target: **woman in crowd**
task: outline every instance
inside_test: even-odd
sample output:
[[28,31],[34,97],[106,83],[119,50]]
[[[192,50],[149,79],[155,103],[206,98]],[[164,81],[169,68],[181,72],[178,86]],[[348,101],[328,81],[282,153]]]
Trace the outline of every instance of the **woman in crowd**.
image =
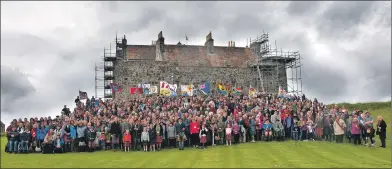
[[377,129],[377,135],[379,135],[379,138],[381,142],[381,146],[382,148],[386,148],[386,131],[387,125],[385,121],[384,121],[382,116],[378,116]]

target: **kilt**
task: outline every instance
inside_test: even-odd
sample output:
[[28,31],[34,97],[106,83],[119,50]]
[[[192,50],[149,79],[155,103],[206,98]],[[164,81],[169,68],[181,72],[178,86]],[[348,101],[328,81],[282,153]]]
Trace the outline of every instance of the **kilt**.
[[71,142],[70,136],[64,135],[63,139],[65,143]]
[[226,141],[231,141],[232,139],[232,138],[231,134],[226,134]]
[[124,146],[127,147],[131,146],[130,145],[130,143],[131,142],[128,141],[124,142]]
[[142,142],[143,146],[147,146],[149,143],[150,142],[146,140],[142,140]]
[[156,144],[161,144],[162,142],[162,136],[157,136],[156,139]]
[[322,129],[323,128],[316,128],[316,134],[317,136],[321,136],[323,132]]
[[119,137],[114,135],[112,137],[112,144],[119,144]]
[[201,136],[200,140],[200,144],[201,143],[203,144],[207,142],[207,136]]

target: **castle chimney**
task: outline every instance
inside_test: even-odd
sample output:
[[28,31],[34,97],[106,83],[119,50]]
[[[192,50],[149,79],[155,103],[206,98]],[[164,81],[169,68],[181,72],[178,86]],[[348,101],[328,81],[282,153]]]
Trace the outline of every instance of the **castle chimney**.
[[156,61],[162,61],[165,59],[163,58],[165,50],[164,49],[164,38],[161,30],[160,33],[158,35],[158,40],[156,42]]
[[121,43],[122,47],[122,56],[123,58],[127,58],[127,40],[125,34],[122,40],[122,45]]
[[231,42],[233,43],[232,46],[233,47],[235,47],[235,41]]
[[230,41],[228,41],[228,47],[230,47]]
[[206,36],[206,40],[205,44],[206,48],[208,54],[213,54],[214,52],[214,40],[213,40],[211,32]]

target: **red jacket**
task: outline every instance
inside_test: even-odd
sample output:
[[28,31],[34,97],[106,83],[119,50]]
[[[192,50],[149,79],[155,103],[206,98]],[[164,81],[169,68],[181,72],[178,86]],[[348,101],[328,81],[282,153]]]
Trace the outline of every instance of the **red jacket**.
[[199,124],[196,122],[191,122],[190,125],[190,134],[200,133],[199,132]]
[[33,129],[32,128],[30,132],[32,137],[34,140],[36,137],[36,130],[38,129],[34,128]]
[[131,142],[131,136],[128,132],[128,134],[124,133],[123,140],[123,142]]

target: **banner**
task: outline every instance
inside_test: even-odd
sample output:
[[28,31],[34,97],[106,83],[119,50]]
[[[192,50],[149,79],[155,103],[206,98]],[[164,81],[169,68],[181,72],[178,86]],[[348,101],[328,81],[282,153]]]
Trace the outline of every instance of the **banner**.
[[217,91],[218,93],[224,95],[225,97],[228,93],[226,90],[225,86],[220,83],[215,84],[217,85]]
[[150,86],[148,89],[149,93],[147,94],[157,94],[158,92],[158,87],[156,86]]
[[249,89],[249,97],[251,98],[255,98],[256,96],[256,92],[255,88],[251,87]]
[[238,87],[234,87],[236,88],[233,88],[232,94],[239,95],[243,94],[242,93],[242,88]]
[[173,85],[166,82],[165,81],[161,81],[160,84],[160,95],[167,96],[177,96],[177,84],[175,84]]
[[193,91],[194,87],[191,83],[191,85],[181,85],[181,95],[184,96],[193,96]]
[[118,92],[122,92],[122,87],[117,83],[110,83],[111,88],[113,92],[114,93]]
[[205,95],[209,95],[211,91],[210,85],[211,86],[209,82],[208,82],[200,85],[199,86],[199,91]]
[[143,94],[143,88],[133,87],[131,88],[130,89],[130,94]]

